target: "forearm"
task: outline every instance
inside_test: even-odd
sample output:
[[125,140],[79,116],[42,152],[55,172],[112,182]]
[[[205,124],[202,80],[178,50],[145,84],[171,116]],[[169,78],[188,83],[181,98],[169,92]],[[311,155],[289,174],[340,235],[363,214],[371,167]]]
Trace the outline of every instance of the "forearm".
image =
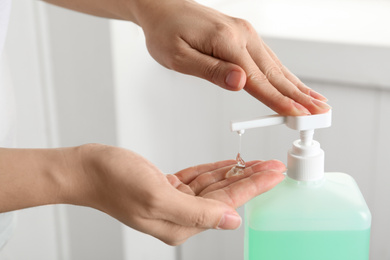
[[69,156],[73,156],[75,148],[53,149],[16,149],[0,148],[0,212],[4,212],[31,207],[50,204],[64,203],[68,203],[69,197],[68,195],[71,189],[70,176],[75,173],[77,166],[75,161],[70,163]]
[[126,20],[139,24],[137,17],[138,17],[137,13],[148,0],[83,0],[43,0],[43,1],[59,6],[76,11],[92,15],[97,16],[115,19]]

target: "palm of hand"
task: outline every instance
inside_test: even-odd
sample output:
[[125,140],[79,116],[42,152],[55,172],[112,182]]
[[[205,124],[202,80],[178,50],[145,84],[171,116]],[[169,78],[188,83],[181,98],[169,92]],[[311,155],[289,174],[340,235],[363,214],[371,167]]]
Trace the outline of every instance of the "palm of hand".
[[185,169],[173,175],[167,175],[167,178],[173,187],[182,192],[191,195],[216,200],[224,203],[234,208],[239,207],[254,197],[269,190],[281,181],[285,177],[282,173],[286,168],[281,162],[273,160],[269,161],[253,161],[248,163],[243,175],[235,176],[226,179],[224,175],[235,165],[235,161],[231,160],[217,162],[201,165]]
[[83,168],[87,176],[88,184],[82,187],[92,187],[92,190],[83,189],[82,201],[75,204],[90,206],[105,212],[127,225],[137,230],[151,235],[170,245],[177,245],[182,243],[192,236],[207,229],[215,228],[222,229],[236,229],[242,221],[235,209],[256,196],[272,188],[284,178],[282,172],[286,169],[280,161],[249,161],[243,175],[225,178],[226,173],[235,165],[235,161],[230,160],[200,165],[182,170],[175,174],[164,175],[158,168],[144,158],[128,150],[109,146],[92,145],[87,147],[84,151],[87,157],[91,158]]

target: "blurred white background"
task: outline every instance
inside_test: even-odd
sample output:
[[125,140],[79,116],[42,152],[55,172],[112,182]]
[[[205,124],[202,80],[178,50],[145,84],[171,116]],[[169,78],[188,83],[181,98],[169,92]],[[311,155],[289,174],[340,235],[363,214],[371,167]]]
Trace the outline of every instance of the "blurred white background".
[[[125,147],[138,152],[153,162],[165,172],[170,173],[193,165],[235,157],[237,150],[237,136],[229,130],[229,121],[274,113],[244,92],[233,93],[225,91],[203,80],[169,71],[158,64],[149,56],[145,47],[142,30],[130,23],[102,19],[76,13],[31,0],[14,0],[6,49],[7,60],[16,94],[18,121],[18,141],[20,147],[49,147],[77,145],[90,142],[98,142]],[[319,131],[315,134],[326,153],[326,170],[346,172],[356,179],[373,214],[370,260],[389,260],[390,207],[390,171],[387,166],[390,158],[390,32],[390,1],[352,1],[264,0],[254,1],[222,0],[206,1],[202,3],[250,21],[283,62],[308,85],[328,97],[333,108],[333,127]],[[104,214],[88,208],[61,205],[35,208],[19,211],[16,233],[1,254],[0,259],[49,259],[188,260],[243,259],[243,227],[235,231],[208,231],[192,238],[180,247],[170,247],[155,239],[128,228]],[[243,156],[244,160],[276,158],[285,162],[287,150],[298,135],[287,127],[280,126],[248,131],[243,135]]]

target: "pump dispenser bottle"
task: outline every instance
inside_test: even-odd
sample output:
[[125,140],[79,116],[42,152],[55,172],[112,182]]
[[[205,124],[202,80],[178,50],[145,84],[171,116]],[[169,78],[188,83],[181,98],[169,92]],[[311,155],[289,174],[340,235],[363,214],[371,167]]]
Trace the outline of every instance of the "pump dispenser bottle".
[[300,131],[300,139],[293,142],[292,148],[288,152],[287,169],[286,178],[271,190],[251,200],[245,207],[245,260],[368,260],[371,222],[371,214],[361,193],[356,183],[351,176],[343,173],[335,172],[324,173],[324,153],[318,142],[313,140],[314,129],[328,127],[331,123],[331,111],[325,114],[295,117],[270,116],[243,122],[232,122],[232,132],[246,129],[280,124],[284,124],[293,129]]

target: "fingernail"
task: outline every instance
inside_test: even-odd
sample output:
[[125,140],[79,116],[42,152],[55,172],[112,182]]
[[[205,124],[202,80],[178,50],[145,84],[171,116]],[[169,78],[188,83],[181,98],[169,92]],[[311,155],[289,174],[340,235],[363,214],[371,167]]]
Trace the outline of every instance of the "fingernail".
[[236,229],[240,227],[242,221],[240,216],[237,213],[233,212],[226,212],[222,217],[217,227],[217,229],[231,230]]
[[319,93],[313,90],[309,90],[309,95],[314,98],[322,101],[326,101],[324,102],[328,101],[328,99]]
[[326,103],[317,99],[312,99],[311,102],[312,100],[313,104],[322,109],[327,109],[327,110],[331,109],[331,106],[330,106]]
[[305,107],[300,104],[296,102],[293,103],[293,104],[298,111],[298,114],[301,115],[311,115],[311,114]]
[[244,79],[244,77],[242,77],[242,73],[239,71],[232,70],[226,77],[225,80],[226,85],[231,89],[234,90],[236,90],[240,89],[244,86],[241,86],[242,84],[241,80],[242,82]]

